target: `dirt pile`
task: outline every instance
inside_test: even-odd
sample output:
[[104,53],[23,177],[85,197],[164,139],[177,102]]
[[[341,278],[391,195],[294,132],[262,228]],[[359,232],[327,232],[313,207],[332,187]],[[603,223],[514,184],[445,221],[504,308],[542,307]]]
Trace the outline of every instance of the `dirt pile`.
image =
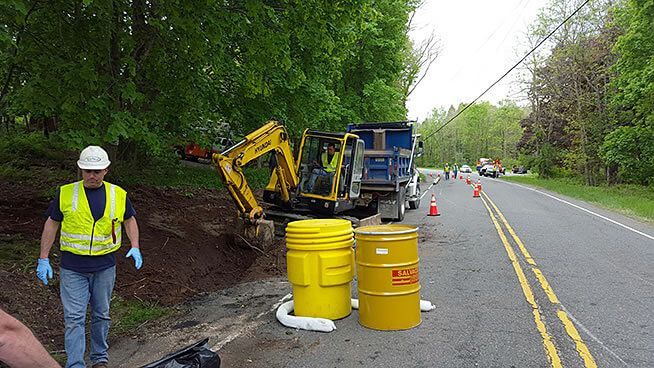
[[[172,304],[180,302],[199,293],[212,291],[233,285],[247,278],[269,275],[268,270],[277,275],[284,271],[277,263],[279,247],[274,247],[273,252],[263,255],[255,249],[250,247],[233,233],[235,216],[233,205],[222,190],[187,190],[182,192],[152,188],[138,187],[131,190],[130,196],[136,209],[140,228],[144,267],[140,270],[135,270],[131,259],[119,258],[120,275],[116,288],[121,295],[159,301],[164,304]],[[257,264],[263,266],[269,264],[274,267],[265,270],[251,269],[260,255],[263,259]]]
[[[237,283],[285,274],[285,260],[283,242],[278,241],[264,254],[249,246],[234,234],[235,208],[225,191],[201,189],[166,189],[143,186],[126,187],[136,210],[141,235],[140,244],[145,262],[141,270],[135,270],[131,259],[124,259],[129,245],[127,238],[117,256],[118,269],[115,293],[126,299],[134,298],[144,301],[154,301],[164,305],[181,303],[202,294],[231,286]],[[34,272],[45,211],[49,202],[47,198],[48,189],[58,184],[35,180],[10,182],[3,180],[0,184],[0,190],[3,194],[0,199],[0,250],[0,306],[27,324],[43,342],[63,349],[63,316],[58,294],[58,250],[53,249],[50,259],[56,274],[53,282],[47,288],[38,281]],[[17,253],[15,262],[8,258]]]

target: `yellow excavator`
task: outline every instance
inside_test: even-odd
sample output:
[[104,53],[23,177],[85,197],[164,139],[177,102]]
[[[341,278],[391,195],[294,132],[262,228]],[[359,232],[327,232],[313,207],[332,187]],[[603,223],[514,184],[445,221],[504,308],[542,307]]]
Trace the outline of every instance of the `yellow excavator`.
[[264,201],[278,206],[289,212],[297,210],[332,215],[353,209],[360,194],[363,171],[363,156],[366,144],[356,135],[351,133],[333,133],[309,130],[304,130],[296,158],[294,157],[289,135],[284,125],[277,121],[268,121],[265,125],[247,135],[243,140],[221,153],[213,155],[213,160],[224,182],[238,209],[240,220],[239,226],[244,226],[243,232],[248,236],[269,239],[274,235],[274,224],[265,218],[264,210],[257,200],[245,177],[243,170],[244,165],[270,152],[274,152],[274,169],[269,182],[264,192]]

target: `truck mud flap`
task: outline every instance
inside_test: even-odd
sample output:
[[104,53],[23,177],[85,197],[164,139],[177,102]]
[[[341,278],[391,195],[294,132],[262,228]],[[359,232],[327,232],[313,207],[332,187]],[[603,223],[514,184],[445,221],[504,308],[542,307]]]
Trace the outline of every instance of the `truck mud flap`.
[[359,219],[355,222],[356,221],[352,221],[354,227],[371,226],[377,225],[381,225],[381,214],[378,213],[364,218]]
[[384,199],[380,198],[378,208],[380,214],[382,218],[387,219],[396,219],[398,212],[398,207],[397,200],[395,195],[387,197],[390,199]]

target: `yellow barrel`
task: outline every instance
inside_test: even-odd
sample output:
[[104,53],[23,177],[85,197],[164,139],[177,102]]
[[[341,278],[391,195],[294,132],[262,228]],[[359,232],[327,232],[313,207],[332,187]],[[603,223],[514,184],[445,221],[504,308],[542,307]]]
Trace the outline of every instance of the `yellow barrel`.
[[286,228],[287,260],[287,268],[288,278],[293,290],[295,316],[320,317],[334,320],[346,317],[351,313],[351,282],[354,276],[353,231],[351,221],[339,219],[297,220],[288,224]]
[[421,323],[420,306],[419,262],[417,240],[417,227],[413,226],[393,224],[361,227],[355,230],[359,304],[359,321],[362,326],[378,330],[399,330],[413,328]]

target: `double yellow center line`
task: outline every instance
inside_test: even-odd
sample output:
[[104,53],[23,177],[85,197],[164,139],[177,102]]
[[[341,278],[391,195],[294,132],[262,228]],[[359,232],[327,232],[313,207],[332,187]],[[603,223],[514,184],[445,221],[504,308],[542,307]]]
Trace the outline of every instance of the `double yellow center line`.
[[[554,339],[548,331],[531,287],[515,252],[497,218],[499,218],[518,247],[525,261],[535,276],[550,302],[556,310],[557,315],[569,337],[574,341],[576,350],[583,361],[586,368],[597,368],[596,363],[589,350],[555,294],[552,288],[521,240],[517,235],[504,216],[492,200],[486,193],[482,192],[481,198],[498,233],[517,276],[525,298],[532,308],[532,312],[537,329],[541,336],[547,356],[552,368],[559,368],[563,367]],[[491,210],[491,205],[495,212]]]

